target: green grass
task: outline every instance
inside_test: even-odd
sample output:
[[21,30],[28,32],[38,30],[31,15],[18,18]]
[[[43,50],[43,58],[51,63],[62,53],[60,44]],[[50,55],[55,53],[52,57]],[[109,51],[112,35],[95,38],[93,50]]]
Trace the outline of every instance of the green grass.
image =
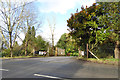
[[16,56],[14,57],[1,57],[1,59],[7,59],[20,58],[26,58],[39,57],[45,57],[43,56]]
[[85,58],[79,58],[77,59],[82,59],[82,60],[94,62],[99,63],[109,64],[118,65],[118,63],[119,59],[111,58],[110,59],[106,58],[102,58],[99,60],[98,60],[94,58],[87,58],[89,59]]

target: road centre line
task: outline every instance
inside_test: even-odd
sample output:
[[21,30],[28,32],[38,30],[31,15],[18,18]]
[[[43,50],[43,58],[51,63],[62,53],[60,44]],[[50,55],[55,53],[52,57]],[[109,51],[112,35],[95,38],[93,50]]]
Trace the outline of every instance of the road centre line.
[[34,74],[34,76],[38,76],[43,77],[56,79],[63,79],[63,78],[51,76],[46,75]]
[[8,71],[10,70],[4,69],[0,69],[0,71]]

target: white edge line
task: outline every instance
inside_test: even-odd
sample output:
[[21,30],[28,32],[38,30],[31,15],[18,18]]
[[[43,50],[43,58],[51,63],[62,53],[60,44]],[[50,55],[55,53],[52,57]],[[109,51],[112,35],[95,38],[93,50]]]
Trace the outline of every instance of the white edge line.
[[4,69],[0,69],[0,71],[8,71],[10,70]]
[[58,79],[62,79],[62,78],[51,76],[46,75],[34,74],[34,76],[37,76],[50,78]]

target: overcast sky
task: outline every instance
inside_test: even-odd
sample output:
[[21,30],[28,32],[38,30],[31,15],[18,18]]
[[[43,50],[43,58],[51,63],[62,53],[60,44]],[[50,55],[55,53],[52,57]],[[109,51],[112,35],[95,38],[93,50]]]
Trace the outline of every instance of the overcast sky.
[[[88,7],[92,5],[94,2],[95,4],[95,0],[37,0],[35,3],[38,8],[38,10],[40,14],[37,15],[43,16],[42,17],[43,21],[41,29],[43,31],[36,34],[39,35],[41,35],[45,40],[50,41],[51,36],[50,27],[49,29],[48,18],[53,27],[54,22],[56,25],[55,26],[55,37],[54,35],[55,41],[55,45],[59,39],[60,38],[62,34],[67,33],[68,33],[67,28],[68,28],[67,25],[67,20],[70,18],[71,14],[71,13],[75,13],[78,7],[78,11],[82,10],[81,9],[82,4],[85,8],[86,4]],[[21,38],[24,39],[23,33],[22,35],[21,33]],[[19,43],[20,44],[21,44],[20,40]],[[54,16],[54,20],[53,18]],[[54,21],[55,18],[55,22]]]

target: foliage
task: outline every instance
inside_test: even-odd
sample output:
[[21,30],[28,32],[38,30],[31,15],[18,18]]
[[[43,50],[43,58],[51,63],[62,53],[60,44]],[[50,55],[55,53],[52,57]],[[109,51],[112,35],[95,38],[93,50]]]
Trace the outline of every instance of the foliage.
[[39,34],[36,38],[35,36],[36,32],[34,26],[32,26],[32,29],[29,25],[27,32],[25,36],[25,38],[23,42],[23,46],[25,46],[27,50],[26,49],[27,54],[31,55],[31,53],[33,53],[35,51],[42,50],[46,50],[47,52],[47,48],[49,44],[50,43],[46,42]]
[[101,25],[99,25],[98,21],[97,16],[99,16],[103,14],[102,10],[99,8],[99,5],[93,4],[91,7],[87,8],[87,7],[85,8],[81,7],[82,11],[76,13],[71,15],[71,17],[68,21],[67,19],[68,24],[67,25],[69,28],[70,34],[76,41],[78,45],[79,46],[83,46],[87,44],[88,43],[95,44],[95,43],[97,44],[98,43],[98,39],[97,34],[100,29],[101,29]]
[[101,2],[97,4],[101,5],[101,9],[105,11],[105,15],[99,17],[99,24],[100,22],[103,26],[104,24],[104,27],[106,27],[104,34],[105,35],[110,34],[106,37],[108,38],[114,42],[115,43],[114,47],[115,46],[114,52],[115,56],[115,58],[120,58],[120,53],[119,55],[120,49],[119,50],[120,44],[120,26],[119,28],[120,22],[120,18],[119,20],[120,15],[119,2],[111,2],[109,3],[105,2],[101,3]]
[[49,45],[49,43],[44,40],[40,35],[38,35],[35,41],[36,45],[36,47],[35,45],[36,50],[43,50],[47,51],[47,49]]
[[[67,21],[68,24],[66,25],[70,28],[68,30],[70,31],[70,35],[74,38],[77,43],[77,45],[84,49],[85,51],[86,49],[86,47],[85,47],[88,42],[89,45],[89,49],[93,51],[98,53],[100,51],[98,50],[102,50],[102,46],[101,49],[99,49],[97,48],[101,48],[99,46],[109,39],[113,39],[113,41],[114,41],[118,40],[119,32],[120,31],[119,24],[119,19],[120,15],[119,14],[118,3],[94,3],[93,5],[88,8],[86,5],[86,8],[82,7],[81,6],[81,11],[71,15],[70,19],[68,20]],[[105,53],[101,55],[107,54]],[[114,49],[113,47],[112,49]]]
[[104,43],[98,46],[98,50],[95,52],[95,49],[94,51],[98,57],[101,58],[112,56],[114,57],[114,55],[115,43],[109,40],[106,40]]
[[9,55],[10,51],[10,49],[3,49],[1,53],[2,55],[2,57],[10,57],[10,53]]
[[120,29],[119,27],[120,23],[119,17],[120,17],[119,3],[117,2],[109,2],[111,3],[103,2],[102,3],[100,2],[97,4],[101,5],[101,9],[105,11],[105,15],[99,17],[99,22],[103,25],[107,27],[106,32],[107,35],[109,33],[110,34],[109,37],[113,40],[118,40],[118,37]]
[[79,56],[79,53],[75,52],[74,53],[70,53],[70,56]]
[[65,49],[66,54],[69,53],[73,53],[77,51],[78,49],[76,43],[74,39],[72,39],[72,36],[68,35],[70,34],[64,33],[61,37],[57,43],[57,45],[56,46],[60,48]]
[[21,47],[23,47],[18,45],[17,41],[16,41],[14,46],[15,46],[13,49],[13,58],[15,56],[19,56],[21,53]]
[[66,47],[66,33],[65,33],[60,37],[59,41],[58,41],[56,46],[60,48],[65,49]]

